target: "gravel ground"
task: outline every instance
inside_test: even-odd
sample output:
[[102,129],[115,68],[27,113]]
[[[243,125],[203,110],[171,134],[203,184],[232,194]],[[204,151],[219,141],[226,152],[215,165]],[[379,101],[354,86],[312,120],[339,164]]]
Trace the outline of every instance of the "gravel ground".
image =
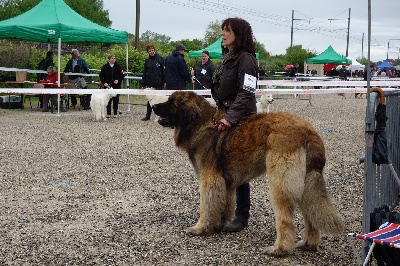
[[[272,111],[287,111],[308,119],[318,130],[326,144],[327,162],[325,170],[330,192],[336,206],[344,218],[346,227],[345,235],[338,237],[323,235],[319,251],[315,252],[296,251],[286,258],[270,258],[264,252],[265,246],[273,244],[275,237],[274,216],[270,205],[266,178],[260,178],[252,182],[252,206],[250,224],[243,232],[231,234],[223,233],[207,237],[193,237],[183,234],[182,229],[196,224],[199,211],[198,182],[186,156],[174,146],[172,129],[162,127],[153,121],[141,122],[146,106],[139,104],[131,105],[129,113],[126,105],[121,105],[122,116],[103,122],[93,122],[90,111],[70,110],[60,116],[35,110],[10,110],[0,109],[1,125],[0,150],[0,264],[5,265],[241,265],[358,265],[352,249],[360,249],[361,241],[347,238],[347,232],[361,232],[363,165],[357,164],[357,159],[364,154],[364,138],[366,99],[344,98],[338,95],[313,95],[310,107],[307,100],[275,99]],[[300,232],[303,225],[301,216],[296,214],[296,223]]]

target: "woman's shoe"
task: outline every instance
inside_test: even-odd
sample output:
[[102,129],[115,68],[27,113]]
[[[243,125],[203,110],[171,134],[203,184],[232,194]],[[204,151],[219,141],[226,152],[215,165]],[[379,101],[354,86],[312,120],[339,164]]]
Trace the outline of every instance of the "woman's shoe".
[[246,228],[248,224],[248,219],[245,218],[245,217],[238,215],[236,215],[232,221],[225,227],[223,231],[228,232],[239,232]]

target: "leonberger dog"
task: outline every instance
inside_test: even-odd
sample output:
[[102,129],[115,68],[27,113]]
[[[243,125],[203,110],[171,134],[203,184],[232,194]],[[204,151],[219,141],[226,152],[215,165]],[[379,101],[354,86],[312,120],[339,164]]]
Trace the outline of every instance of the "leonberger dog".
[[[344,230],[343,222],[334,207],[328,194],[323,173],[326,159],[323,141],[310,123],[301,118],[285,112],[278,112],[255,114],[243,119],[235,126],[226,131],[218,132],[214,122],[222,118],[222,114],[201,96],[189,91],[175,91],[166,102],[154,105],[153,110],[160,118],[159,123],[163,126],[174,128],[174,138],[176,146],[186,152],[200,181],[200,216],[196,225],[187,229],[186,232],[193,235],[208,235],[222,231],[234,216],[236,201],[236,187],[255,178],[266,174],[268,178],[271,203],[274,211],[277,236],[274,245],[267,248],[267,253],[278,257],[290,254],[295,247],[310,250],[317,250],[320,240],[320,231],[336,235],[342,234]],[[305,224],[303,240],[296,244],[296,227],[294,223],[294,212],[297,206],[301,209]]]

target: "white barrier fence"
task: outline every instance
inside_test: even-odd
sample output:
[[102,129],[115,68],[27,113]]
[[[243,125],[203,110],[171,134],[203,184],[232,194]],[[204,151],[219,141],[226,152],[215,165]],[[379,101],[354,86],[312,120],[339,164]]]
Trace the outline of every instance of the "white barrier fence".
[[[33,88],[0,88],[0,94],[71,94],[83,95],[86,94],[111,94],[142,95],[170,95],[176,90],[154,90],[132,89],[116,89],[112,90],[106,89],[78,89],[64,88],[56,89],[50,88],[46,89],[40,88],[41,89]],[[271,94],[325,94],[348,93],[367,93],[367,88],[359,87],[361,88],[340,88],[318,89],[303,89],[305,88],[297,89],[256,89],[256,95]],[[200,95],[211,95],[210,90],[184,90],[187,91],[192,91]],[[388,87],[384,88],[380,87],[385,91],[390,90],[395,90],[396,88]]]
[[[257,95],[268,94],[324,94],[347,93],[367,93],[367,81],[321,81],[317,80],[313,81],[274,80],[259,80],[257,83],[258,86],[265,86],[265,89],[257,89],[256,93]],[[0,94],[9,94],[13,93],[20,94],[75,94],[81,95],[86,94],[112,94],[116,92],[105,89],[76,89],[67,87],[69,88],[0,88]],[[154,90],[132,89],[117,89],[117,94],[136,95],[171,95],[175,90]],[[394,80],[370,81],[370,87],[379,87],[385,90],[392,90],[400,87],[400,80]],[[200,95],[211,95],[210,90],[187,90],[192,91]],[[281,89],[271,88],[275,86],[292,87],[287,89]],[[139,77],[125,77],[129,79],[142,79]],[[315,87],[324,87],[319,89],[312,89]]]

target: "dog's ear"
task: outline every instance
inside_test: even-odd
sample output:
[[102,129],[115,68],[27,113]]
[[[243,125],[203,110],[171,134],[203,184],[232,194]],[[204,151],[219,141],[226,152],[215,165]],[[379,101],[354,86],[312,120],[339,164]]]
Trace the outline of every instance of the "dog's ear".
[[182,97],[179,102],[178,109],[181,124],[183,125],[191,123],[191,122],[199,117],[201,113],[201,109],[199,105],[200,102],[194,97]]

